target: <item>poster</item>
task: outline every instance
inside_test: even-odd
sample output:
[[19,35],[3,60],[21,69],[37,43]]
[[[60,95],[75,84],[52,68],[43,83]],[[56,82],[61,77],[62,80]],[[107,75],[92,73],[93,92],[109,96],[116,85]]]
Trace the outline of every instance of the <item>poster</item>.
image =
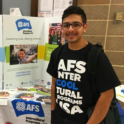
[[3,18],[3,45],[5,48],[5,62],[3,63],[4,67],[4,89],[13,89],[19,87],[19,88],[38,85],[44,85],[49,88],[51,87],[51,76],[46,72],[52,51],[60,45],[67,43],[67,42],[62,35],[61,26],[61,18],[59,17],[44,18],[26,17],[12,16],[4,15]]
[[2,39],[2,15],[0,15],[0,89],[2,89],[2,75],[3,69],[2,65],[3,59],[3,52]]
[[[51,87],[52,79],[50,75],[46,72],[50,58],[51,54],[52,51],[60,45],[57,43],[57,33],[58,35],[61,31],[61,18],[59,17],[53,17],[55,18],[51,17],[53,18],[45,18],[45,28],[44,32],[46,32],[44,36],[44,39],[45,43],[44,41],[45,49],[45,58],[43,62],[43,72],[44,72],[43,74],[44,82],[46,82],[47,87]],[[50,38],[50,37],[53,39],[52,41]],[[54,37],[49,36],[51,35]],[[58,42],[60,43],[59,39]]]
[[4,15],[3,18],[3,44],[5,48],[6,52],[6,59],[4,65],[4,88],[7,89],[15,88],[19,87],[23,87],[32,85],[37,84],[41,84],[42,80],[42,65],[44,57],[44,37],[43,39],[44,33],[44,29],[43,22],[44,24],[44,19],[38,18],[28,17],[10,16]]

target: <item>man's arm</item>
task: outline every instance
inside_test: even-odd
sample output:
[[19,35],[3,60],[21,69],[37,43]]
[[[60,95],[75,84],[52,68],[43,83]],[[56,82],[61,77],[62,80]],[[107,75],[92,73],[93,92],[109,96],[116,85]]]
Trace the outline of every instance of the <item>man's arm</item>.
[[55,90],[56,82],[57,79],[53,77],[52,76],[52,80],[51,91],[51,110],[54,110],[56,105]]
[[114,96],[114,92],[113,89],[111,89],[106,91],[102,93],[101,93],[96,105],[94,110],[90,118],[86,124],[99,124],[105,117],[108,111],[112,100]]
[[36,52],[35,54],[29,57],[26,61],[26,63],[29,63],[36,58],[37,54]]

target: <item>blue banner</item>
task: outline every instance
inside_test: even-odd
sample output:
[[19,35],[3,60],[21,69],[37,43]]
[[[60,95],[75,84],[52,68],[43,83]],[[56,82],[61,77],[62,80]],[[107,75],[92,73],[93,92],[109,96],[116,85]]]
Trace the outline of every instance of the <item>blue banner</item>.
[[40,102],[28,101],[27,101],[20,99],[16,99],[12,101],[12,105],[14,109],[15,113],[17,117],[22,116],[20,115],[31,114],[38,115],[40,117],[45,117],[44,112],[42,106]]

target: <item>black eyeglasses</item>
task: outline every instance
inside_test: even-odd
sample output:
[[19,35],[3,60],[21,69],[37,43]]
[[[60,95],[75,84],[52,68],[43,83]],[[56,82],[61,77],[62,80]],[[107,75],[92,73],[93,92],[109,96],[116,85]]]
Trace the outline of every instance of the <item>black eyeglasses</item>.
[[75,22],[71,23],[73,24],[65,23],[64,23],[60,26],[62,26],[62,29],[66,30],[70,28],[70,25],[72,25],[72,28],[75,29],[79,29],[80,27],[85,25],[85,23]]

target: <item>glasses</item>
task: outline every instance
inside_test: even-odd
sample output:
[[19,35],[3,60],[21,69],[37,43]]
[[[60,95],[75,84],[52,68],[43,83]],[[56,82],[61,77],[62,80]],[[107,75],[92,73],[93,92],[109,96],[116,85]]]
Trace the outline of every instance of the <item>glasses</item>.
[[75,22],[71,23],[73,24],[65,23],[64,23],[60,26],[62,26],[62,29],[66,30],[70,28],[70,24],[71,25],[73,29],[79,29],[80,27],[85,25],[85,23]]

